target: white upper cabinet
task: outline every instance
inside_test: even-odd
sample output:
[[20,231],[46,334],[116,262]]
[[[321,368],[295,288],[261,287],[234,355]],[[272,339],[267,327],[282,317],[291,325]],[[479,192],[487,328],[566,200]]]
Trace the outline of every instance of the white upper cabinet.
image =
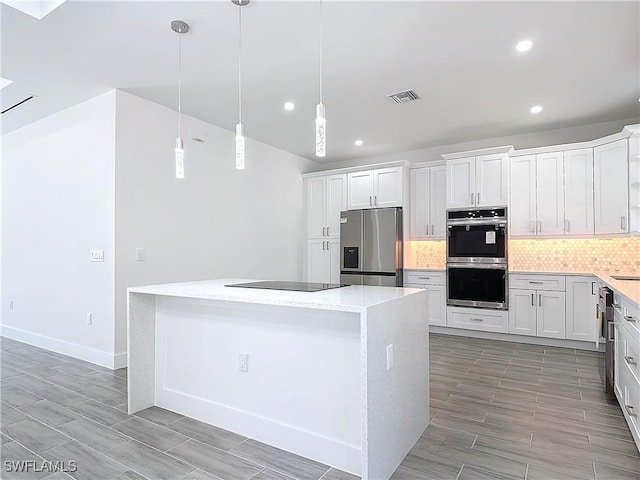
[[347,207],[349,210],[375,208],[390,207],[401,207],[403,199],[403,185],[404,167],[390,167],[372,170],[355,172],[348,173],[348,203]]
[[564,151],[564,188],[565,192],[564,211],[565,222],[564,227],[565,234],[573,235],[594,234],[594,205],[593,182],[593,148]]
[[307,239],[331,238],[339,238],[340,228],[340,212],[346,209],[347,187],[346,173],[320,177],[313,177],[306,179],[306,202],[307,224]]
[[410,234],[412,239],[423,239],[444,238],[446,230],[446,213],[445,200],[446,174],[444,166],[413,168],[410,173],[410,188],[411,198],[410,202],[411,222]]
[[553,153],[539,154],[536,157],[536,194],[537,216],[537,235],[564,235],[564,194],[563,171],[563,152],[551,152]]
[[535,235],[537,227],[536,218],[536,155],[524,155],[526,156],[515,157],[511,160],[510,179],[511,190],[509,208],[509,230],[511,236],[524,236]]
[[624,233],[628,231],[628,139],[624,139],[606,144],[594,148],[594,162],[595,234],[603,234]]
[[476,206],[481,207],[502,206],[507,205],[508,193],[508,181],[509,177],[508,173],[509,161],[507,154],[495,154],[493,155],[485,155],[476,157]]
[[502,206],[507,205],[508,195],[508,177],[509,158],[507,153],[500,153],[447,160],[446,167],[446,208],[460,208]]
[[468,157],[452,160],[448,160],[446,164],[446,177],[447,181],[446,196],[446,208],[462,208],[475,206],[475,157]]

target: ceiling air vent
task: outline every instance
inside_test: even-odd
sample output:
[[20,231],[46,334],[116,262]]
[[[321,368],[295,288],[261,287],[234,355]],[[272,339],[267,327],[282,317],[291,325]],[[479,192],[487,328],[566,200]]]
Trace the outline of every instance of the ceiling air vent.
[[386,95],[388,99],[394,103],[399,104],[407,103],[416,100],[420,99],[417,93],[413,90],[408,90]]
[[31,96],[27,97],[11,106],[5,109],[0,112],[1,114],[5,114],[13,109],[18,107],[22,105],[35,98],[35,95],[29,95]]

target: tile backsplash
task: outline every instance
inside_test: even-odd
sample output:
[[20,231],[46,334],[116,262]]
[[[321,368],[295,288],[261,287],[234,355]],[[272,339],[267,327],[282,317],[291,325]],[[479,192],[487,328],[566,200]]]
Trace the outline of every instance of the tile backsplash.
[[[574,272],[640,275],[640,237],[623,237],[619,238],[561,239],[509,239],[509,270],[516,271]],[[446,268],[446,241],[422,241],[420,242],[408,242],[407,261],[407,268],[442,269]]]

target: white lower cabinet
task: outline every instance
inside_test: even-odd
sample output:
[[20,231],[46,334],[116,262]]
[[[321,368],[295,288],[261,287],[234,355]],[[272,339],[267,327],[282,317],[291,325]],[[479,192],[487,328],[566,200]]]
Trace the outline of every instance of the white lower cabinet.
[[637,446],[640,448],[640,424],[639,420],[640,410],[640,373],[639,360],[640,345],[637,328],[628,324],[623,314],[615,314],[615,331],[614,390],[624,414],[626,420]]
[[523,335],[562,339],[566,338],[565,313],[565,276],[539,276],[528,274],[511,274],[509,280],[510,286],[527,286],[531,288],[509,288],[509,333]]
[[310,239],[307,245],[307,281],[317,283],[340,283],[340,254],[339,256],[340,243],[339,239],[333,240],[326,240]]
[[411,288],[421,288],[427,290],[429,298],[428,308],[429,312],[429,324],[433,326],[447,326],[446,311],[446,277],[444,272],[438,271],[413,271],[405,273],[405,279],[404,286]]
[[598,302],[598,290],[595,278],[590,276],[566,276],[566,338],[572,340],[579,340],[591,342],[596,342],[597,328],[595,320],[596,314],[596,306]]
[[509,333],[508,311],[503,310],[495,310],[459,307],[447,306],[447,326],[455,328],[477,330],[502,333]]

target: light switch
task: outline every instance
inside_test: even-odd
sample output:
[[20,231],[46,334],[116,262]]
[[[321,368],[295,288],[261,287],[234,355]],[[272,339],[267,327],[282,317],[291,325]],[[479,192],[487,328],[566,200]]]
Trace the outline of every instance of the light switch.
[[103,262],[104,260],[104,251],[105,250],[101,249],[90,250],[90,261],[93,262]]
[[145,259],[145,249],[143,248],[137,248],[136,251],[136,261],[144,261]]

